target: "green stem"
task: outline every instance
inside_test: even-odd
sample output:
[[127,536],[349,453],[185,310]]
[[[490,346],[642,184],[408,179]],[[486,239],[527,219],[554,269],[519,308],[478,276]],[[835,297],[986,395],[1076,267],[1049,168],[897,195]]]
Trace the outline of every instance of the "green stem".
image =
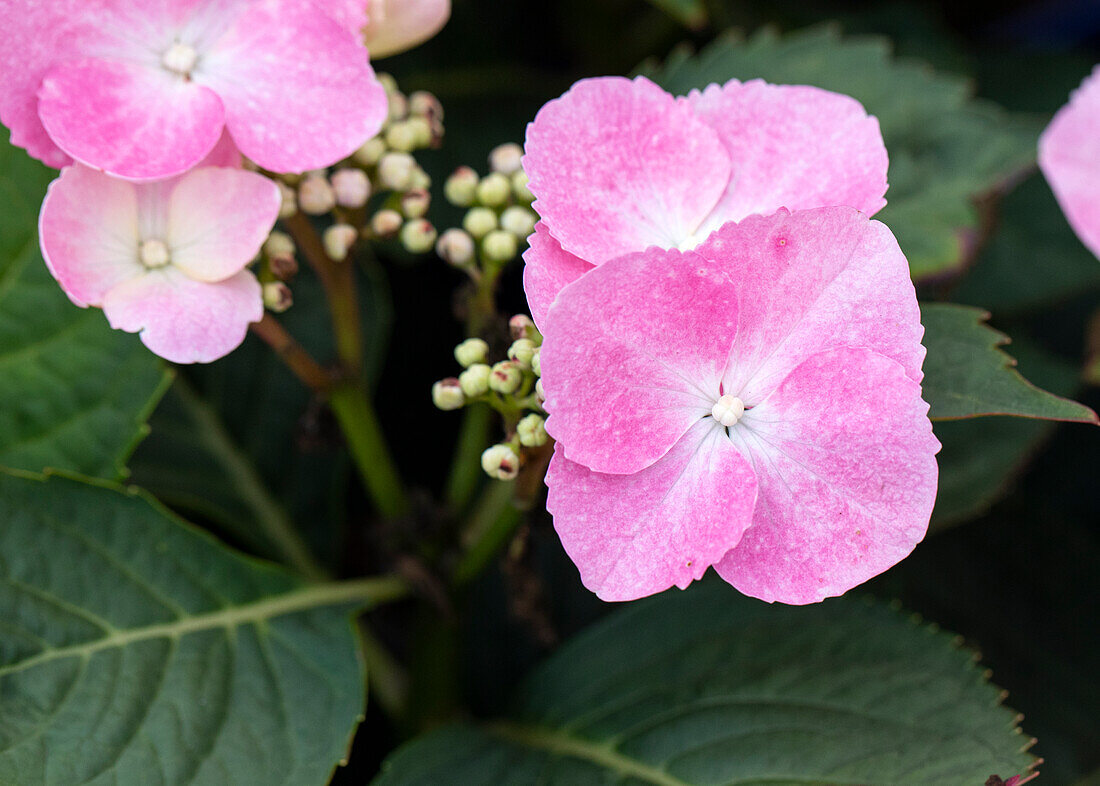
[[464,555],[456,567],[452,578],[454,586],[462,586],[479,576],[509,540],[522,519],[521,513],[512,503],[514,488],[511,482],[491,481],[476,504],[465,529],[465,537],[469,543]]
[[345,381],[334,386],[329,393],[329,404],[339,423],[346,438],[351,455],[368,492],[380,513],[389,518],[399,517],[408,511],[409,503],[383,435],[377,416],[364,390],[352,381]]
[[369,691],[373,694],[383,712],[392,719],[403,722],[407,713],[409,686],[408,674],[376,637],[363,619],[358,627],[362,651],[367,664],[367,679]]
[[458,439],[451,464],[451,468],[445,487],[445,499],[450,510],[457,514],[464,512],[469,505],[483,477],[480,462],[480,455],[489,445],[488,437],[493,411],[488,405],[479,403],[469,407],[464,411]]

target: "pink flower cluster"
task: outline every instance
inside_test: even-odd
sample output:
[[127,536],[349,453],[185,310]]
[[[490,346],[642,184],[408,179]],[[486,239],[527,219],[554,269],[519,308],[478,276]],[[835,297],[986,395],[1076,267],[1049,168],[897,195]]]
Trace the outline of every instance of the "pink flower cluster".
[[526,256],[525,285],[533,316],[545,337],[540,357],[548,431],[558,443],[546,478],[555,526],[585,585],[606,600],[630,600],[699,579],[710,566],[744,593],[770,601],[804,604],[842,593],[904,559],[925,534],[936,493],[938,448],[921,395],[923,328],[905,257],[887,227],[867,218],[885,204],[887,157],[876,122],[851,98],[812,88],[735,81],[676,99],[645,79],[585,79],[543,109],[528,129],[525,166],[541,220]]
[[[11,141],[51,166],[65,168],[44,202],[40,223],[41,245],[49,268],[75,304],[102,306],[112,327],[134,332],[156,353],[176,362],[207,362],[228,353],[243,340],[248,324],[263,317],[262,296],[257,279],[247,268],[278,218],[280,194],[276,185],[260,175],[240,170],[241,154],[273,172],[300,172],[329,166],[347,156],[381,128],[387,114],[387,97],[370,66],[364,35],[386,36],[383,19],[369,20],[366,0],[0,0],[0,15],[7,25],[4,49],[0,49],[0,120],[11,129]],[[412,21],[440,25],[450,9],[447,0],[412,0],[406,10],[429,7],[435,13]],[[398,13],[389,34],[406,42],[416,37]]]

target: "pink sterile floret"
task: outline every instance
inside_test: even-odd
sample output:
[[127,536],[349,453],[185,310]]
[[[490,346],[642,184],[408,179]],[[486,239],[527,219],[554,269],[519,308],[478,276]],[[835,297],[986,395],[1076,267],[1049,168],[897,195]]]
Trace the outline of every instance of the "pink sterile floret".
[[119,180],[78,164],[65,169],[51,185],[40,215],[40,239],[47,266],[76,305],[102,307],[112,327],[141,334],[142,341],[156,354],[177,363],[209,362],[228,354],[244,340],[249,324],[263,318],[262,290],[255,276],[247,268],[277,220],[281,199],[277,185],[260,175],[242,170],[204,166],[172,180],[143,185]]
[[726,225],[690,252],[653,248],[606,261],[562,289],[546,315],[540,360],[549,432],[558,442],[547,478],[549,508],[565,549],[579,567],[584,584],[606,600],[631,600],[700,578],[710,565],[739,590],[770,602],[809,603],[844,592],[900,561],[924,537],[936,494],[938,448],[921,394],[923,328],[906,260],[888,229],[852,208],[833,207],[752,217]]
[[1100,67],[1097,67],[1074,93],[1069,103],[1060,109],[1039,140],[1039,164],[1070,224],[1081,240],[1094,254],[1100,257]]
[[0,118],[11,130],[11,141],[50,165],[60,167],[74,160],[123,178],[142,181],[176,176],[200,163],[227,128],[238,149],[261,166],[274,171],[303,171],[327,166],[348,155],[380,128],[387,114],[386,93],[373,74],[362,39],[329,14],[338,14],[349,27],[359,23],[342,0],[65,0],[0,0],[0,15],[8,26],[0,59]]
[[533,318],[540,325],[560,286],[606,260],[650,247],[691,249],[727,222],[785,207],[791,210],[827,206],[850,206],[872,215],[885,205],[888,159],[877,121],[854,99],[812,87],[771,85],[759,80],[742,83],[734,80],[677,99],[647,79],[611,77],[581,80],[562,97],[546,104],[528,128],[524,166],[541,220],[526,256],[525,285]]

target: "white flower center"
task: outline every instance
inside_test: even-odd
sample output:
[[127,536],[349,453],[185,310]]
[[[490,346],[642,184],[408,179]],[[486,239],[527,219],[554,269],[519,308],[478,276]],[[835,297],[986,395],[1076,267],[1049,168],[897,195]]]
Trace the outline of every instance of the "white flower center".
[[144,241],[140,247],[140,261],[147,268],[152,269],[164,267],[170,263],[170,254],[168,248],[164,242],[158,239],[150,239]]
[[176,41],[164,54],[162,60],[163,67],[170,71],[185,77],[189,76],[197,61],[198,55],[195,49],[187,45]]
[[713,406],[711,413],[714,418],[723,426],[727,428],[736,425],[745,412],[745,406],[743,401],[738,397],[726,394],[722,396]]

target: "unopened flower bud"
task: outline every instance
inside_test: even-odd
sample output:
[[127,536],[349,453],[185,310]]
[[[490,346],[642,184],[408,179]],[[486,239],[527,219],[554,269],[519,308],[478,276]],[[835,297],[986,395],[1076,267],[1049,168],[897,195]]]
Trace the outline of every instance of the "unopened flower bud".
[[489,346],[484,340],[474,337],[465,340],[455,347],[454,354],[457,362],[465,368],[477,364],[483,364],[488,355]]
[[541,348],[536,348],[531,358],[530,363],[531,369],[534,374],[541,377],[541,364],[540,360]]
[[517,314],[509,319],[509,328],[510,334],[514,340],[525,338],[533,338],[536,333],[533,320],[525,314]]
[[420,149],[432,146],[434,136],[431,123],[425,117],[414,116],[405,121],[405,123],[413,135],[415,147],[414,149]]
[[513,193],[517,201],[523,204],[529,204],[533,202],[535,197],[529,188],[529,179],[527,174],[522,169],[513,174],[511,182]]
[[513,206],[504,210],[500,219],[501,228],[513,234],[520,240],[525,240],[533,232],[538,219],[534,212],[525,207]]
[[371,194],[370,180],[362,170],[351,168],[343,168],[338,170],[332,175],[331,182],[335,195],[337,204],[343,207],[354,209],[363,207],[367,202]]
[[518,475],[520,460],[515,451],[509,445],[499,444],[489,448],[482,453],[481,462],[483,470],[492,478],[499,480],[513,480]]
[[483,205],[491,207],[500,207],[506,203],[511,193],[511,182],[505,175],[495,172],[482,179],[477,186],[476,195],[478,201]]
[[417,91],[408,96],[409,109],[410,113],[417,116],[432,119],[442,120],[444,115],[443,108],[440,102],[432,93],[425,91]]
[[300,209],[305,213],[311,215],[322,215],[331,211],[336,206],[336,197],[332,187],[326,178],[314,174],[305,178],[299,186],[298,195]]
[[383,187],[394,191],[403,192],[409,188],[412,175],[416,167],[415,159],[406,152],[390,152],[383,155],[378,164],[378,179]]
[[399,152],[410,153],[418,147],[417,140],[417,132],[410,121],[399,121],[389,126],[385,132],[385,141],[389,148]]
[[474,239],[481,239],[497,228],[497,215],[493,210],[483,207],[474,207],[467,212],[463,220],[463,227]]
[[546,398],[542,380],[541,378],[536,381],[535,387],[535,391],[539,401],[541,402],[545,402]]
[[280,231],[272,231],[263,246],[263,251],[265,255],[272,258],[277,257],[293,256],[296,252],[296,247],[291,237],[285,233]]
[[295,215],[298,211],[297,198],[298,198],[297,191],[289,185],[283,182],[279,182],[278,185],[281,196],[281,204],[279,214],[279,219],[286,219]]
[[387,151],[386,142],[380,137],[377,136],[370,139],[365,143],[354,153],[352,157],[355,162],[363,166],[372,166],[376,165]]
[[544,445],[548,440],[544,418],[537,414],[532,413],[521,419],[517,425],[516,430],[521,444],[528,447],[538,447]]
[[459,376],[459,381],[463,392],[470,399],[485,395],[489,390],[489,381],[493,371],[488,365],[481,363],[475,363],[463,371]]
[[444,184],[444,195],[448,202],[459,207],[469,207],[474,203],[479,180],[477,173],[471,167],[463,166],[455,170]]
[[530,362],[537,348],[535,344],[532,340],[526,338],[522,338],[513,342],[508,351],[508,357],[518,363],[525,368],[530,368]]
[[358,238],[358,232],[355,227],[347,224],[335,224],[324,231],[322,239],[325,250],[329,257],[335,261],[342,261],[346,259],[351,248]]
[[404,218],[398,211],[390,209],[384,209],[377,212],[372,218],[370,224],[371,231],[376,237],[386,239],[396,236],[401,229],[404,223]]
[[489,159],[490,168],[494,172],[509,176],[520,170],[523,150],[517,143],[506,143],[495,148],[490,152]]
[[469,234],[461,229],[451,228],[442,233],[436,245],[436,253],[447,263],[455,267],[461,268],[466,266],[473,260],[476,250],[476,243]]
[[428,221],[424,219],[414,219],[405,223],[400,232],[400,240],[405,249],[411,253],[416,254],[425,253],[432,250],[437,238],[437,232],[434,226]]
[[268,258],[268,269],[275,277],[283,281],[288,281],[296,276],[299,271],[299,265],[294,256],[273,256]]
[[293,303],[293,297],[291,291],[287,285],[281,281],[265,283],[262,288],[262,294],[265,307],[275,313],[281,313],[286,311]]
[[376,79],[382,86],[386,92],[387,96],[398,91],[398,86],[396,80],[391,74],[384,72],[376,73]]
[[404,94],[395,89],[394,91],[388,93],[388,120],[392,123],[397,123],[404,119],[408,114],[408,102]]
[[513,360],[499,362],[493,366],[489,382],[490,389],[506,395],[513,393],[520,387],[524,375],[519,365]]
[[466,405],[465,396],[457,378],[452,377],[437,381],[432,388],[432,399],[436,407],[445,411],[458,409]]
[[494,230],[485,236],[482,248],[486,259],[493,262],[502,263],[512,260],[518,252],[518,241],[514,234],[501,230]]
[[402,195],[401,202],[401,210],[406,217],[412,219],[422,218],[427,212],[431,202],[430,192],[424,190],[413,189]]

